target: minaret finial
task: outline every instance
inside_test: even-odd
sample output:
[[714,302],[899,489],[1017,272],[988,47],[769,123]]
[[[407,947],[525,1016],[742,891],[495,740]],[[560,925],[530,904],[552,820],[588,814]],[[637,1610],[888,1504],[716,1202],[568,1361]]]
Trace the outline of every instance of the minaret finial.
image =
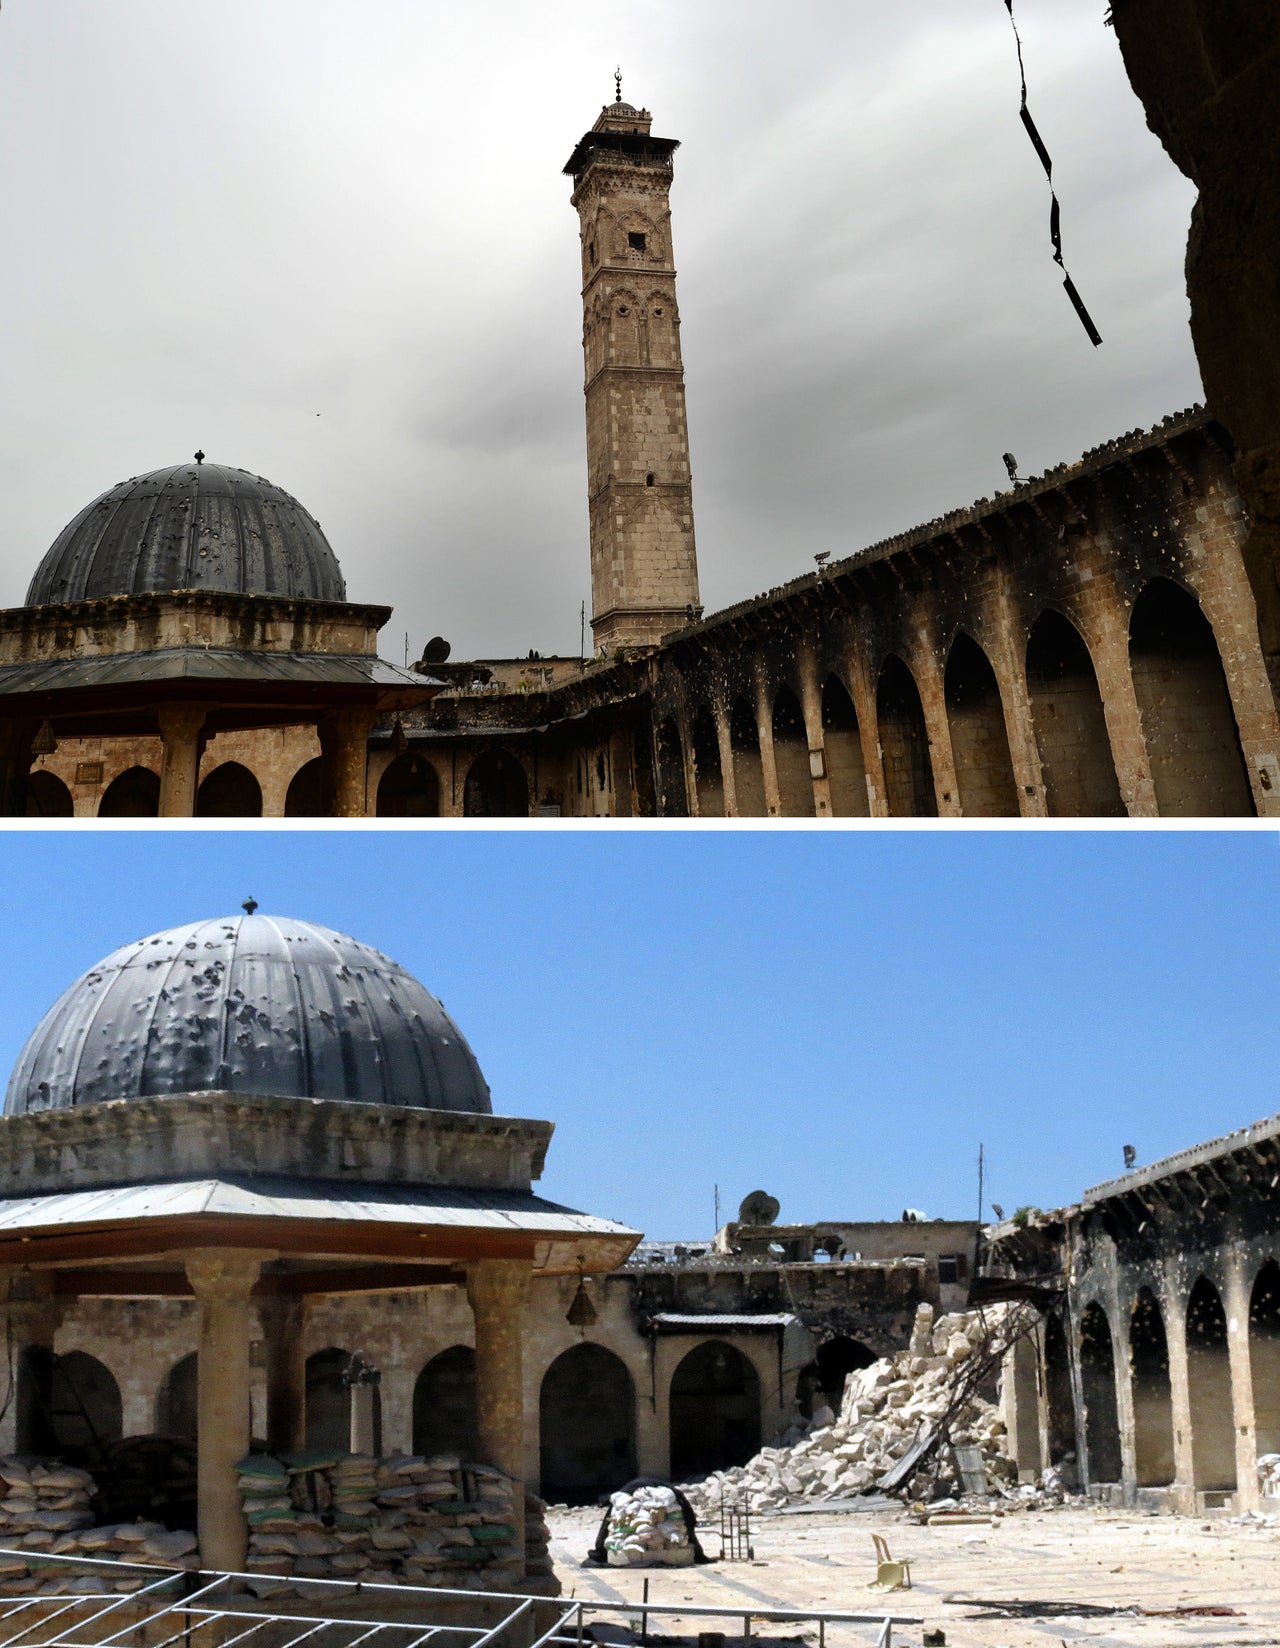
[[242,904],[242,908],[247,914],[251,915],[258,909],[258,902],[250,896]]
[[619,104],[622,102],[621,87],[621,71],[620,65],[615,68],[614,80],[615,78],[615,102]]

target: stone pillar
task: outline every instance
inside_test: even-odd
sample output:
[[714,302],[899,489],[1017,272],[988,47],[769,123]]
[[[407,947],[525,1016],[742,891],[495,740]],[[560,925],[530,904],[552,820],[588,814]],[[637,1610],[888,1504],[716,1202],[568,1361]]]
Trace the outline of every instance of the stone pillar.
[[1033,1482],[1045,1466],[1041,1448],[1041,1406],[1039,1390],[1038,1330],[1020,1338],[1005,1355],[1001,1378],[1001,1403],[1010,1449],[1017,1466],[1019,1482]]
[[530,1279],[530,1268],[527,1260],[481,1260],[467,1266],[466,1289],[475,1324],[477,1430],[482,1459],[514,1478],[513,1518],[517,1547],[523,1555],[524,1520],[525,1418],[523,1380],[523,1312]]
[[855,707],[868,794],[869,817],[886,818],[888,814],[882,752],[879,739],[876,686],[867,669],[862,667],[858,654],[851,649],[846,656],[846,673]]
[[199,1304],[197,1435],[198,1457],[198,1537],[202,1563],[207,1569],[243,1571],[247,1547],[247,1528],[242,1512],[234,1464],[247,1453],[250,1441],[250,1374],[251,1292],[260,1274],[262,1255],[233,1250],[207,1249],[190,1252],[185,1258],[186,1274]]
[[323,790],[329,817],[365,817],[368,810],[367,791],[368,740],[375,718],[375,711],[363,706],[352,706],[328,712],[319,722],[323,769]]
[[[802,645],[798,657],[798,663],[802,713],[806,731],[806,739],[814,797],[814,812],[817,817],[832,817],[833,813],[826,759],[821,694],[817,677],[817,659],[810,645]],[[814,775],[814,754],[820,758],[821,775]]]
[[1195,1490],[1191,1419],[1190,1390],[1186,1332],[1186,1297],[1175,1283],[1171,1263],[1166,1266],[1165,1284],[1160,1301],[1164,1322],[1169,1360],[1174,1462],[1174,1480],[1172,1495],[1178,1509],[1186,1513],[1195,1510]]
[[192,817],[195,812],[200,754],[200,739],[207,713],[204,705],[178,703],[161,706],[158,717],[162,746],[162,758],[159,815],[165,817]]
[[299,1451],[306,1446],[306,1388],[304,1334],[306,1312],[305,1301],[297,1295],[277,1295],[261,1300],[258,1309],[263,1332],[266,1375],[266,1439],[269,1450],[275,1454]]
[[724,813],[726,817],[738,816],[735,775],[728,709],[718,692],[713,701],[713,712],[721,767]]
[[413,1421],[414,1393],[418,1370],[397,1361],[381,1366],[382,1377],[380,1386],[382,1443],[384,1453],[401,1452],[407,1454],[414,1453]]
[[934,784],[936,806],[939,818],[961,816],[962,808],[945,699],[944,675],[931,644],[927,652],[923,647],[915,658],[919,673],[912,669],[917,682],[927,737]]
[[1108,1312],[1112,1327],[1113,1373],[1121,1458],[1121,1481],[1125,1503],[1133,1503],[1138,1483],[1135,1406],[1134,1401],[1132,1351],[1130,1338],[1132,1301],[1127,1299],[1127,1294],[1117,1302],[1114,1312]]
[[0,1420],[0,1452],[50,1452],[52,1444],[48,1421],[49,1382],[54,1352],[54,1337],[61,1320],[61,1306],[53,1291],[51,1275],[10,1266],[0,1268],[0,1296],[6,1300],[8,1330],[10,1342],[13,1388]]
[[766,815],[774,817],[781,816],[781,806],[772,733],[772,713],[762,666],[758,658],[753,667],[753,694],[761,762]]
[[1122,799],[1130,816],[1149,817],[1159,815],[1130,664],[1127,623],[1123,608],[1108,607],[1108,620],[1089,648],[1094,661],[1115,768]]
[[1222,1300],[1227,1319],[1229,1364],[1235,1425],[1236,1489],[1236,1512],[1261,1509],[1261,1495],[1257,1472],[1257,1434],[1249,1334],[1250,1291],[1245,1276],[1243,1254],[1238,1246],[1227,1249]]

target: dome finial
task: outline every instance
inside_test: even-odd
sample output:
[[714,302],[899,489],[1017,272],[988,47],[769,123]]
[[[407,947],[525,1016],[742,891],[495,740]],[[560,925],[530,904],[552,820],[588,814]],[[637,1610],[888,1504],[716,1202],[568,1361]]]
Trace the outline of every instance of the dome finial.
[[251,896],[242,902],[242,909],[249,915],[254,914],[258,908],[258,902]]
[[194,459],[198,466],[202,464],[206,455],[202,450],[198,449],[194,454]]
[[621,89],[621,71],[620,65],[615,68],[614,80],[615,78],[615,102],[619,104],[622,102]]

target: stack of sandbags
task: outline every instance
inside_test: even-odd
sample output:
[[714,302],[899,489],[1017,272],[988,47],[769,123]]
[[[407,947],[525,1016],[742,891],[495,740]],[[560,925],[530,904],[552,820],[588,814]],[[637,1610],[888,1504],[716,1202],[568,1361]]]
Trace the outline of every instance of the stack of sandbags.
[[[250,1536],[247,1566],[250,1572],[279,1577],[349,1579],[375,1583],[417,1584],[492,1590],[510,1589],[520,1583],[526,1554],[516,1543],[515,1483],[493,1467],[464,1463],[456,1453],[429,1457],[306,1454],[283,1457],[251,1455],[236,1466]],[[534,1532],[537,1556],[546,1558],[546,1529],[539,1516]]]
[[[921,1305],[909,1348],[848,1375],[839,1414],[834,1423],[812,1424],[806,1435],[783,1446],[766,1447],[745,1465],[716,1473],[686,1491],[698,1515],[715,1519],[722,1495],[734,1500],[745,1499],[750,1512],[766,1511],[805,1501],[845,1498],[865,1492],[951,1407],[964,1366],[992,1329],[992,1313],[957,1313],[933,1321],[932,1307]],[[947,1441],[955,1445],[978,1445],[988,1477],[995,1483],[1016,1481],[1017,1468],[1005,1451],[1005,1425],[995,1404],[975,1392],[951,1418]],[[959,1487],[952,1476],[949,1448],[939,1452],[937,1489],[945,1493]]]
[[0,1504],[0,1537],[6,1545],[18,1541],[30,1548],[51,1548],[57,1536],[91,1525],[94,1519],[90,1506],[96,1487],[89,1473],[70,1467],[11,1456],[0,1459],[0,1486],[4,1487]]
[[546,1504],[541,1498],[527,1490],[524,1496],[525,1526],[525,1571],[529,1580],[548,1581],[555,1579],[549,1548],[549,1531],[546,1521]]
[[608,1527],[604,1542],[609,1566],[687,1565],[695,1561],[690,1532],[674,1491],[670,1487],[644,1486],[629,1494],[621,1491],[611,1494]]

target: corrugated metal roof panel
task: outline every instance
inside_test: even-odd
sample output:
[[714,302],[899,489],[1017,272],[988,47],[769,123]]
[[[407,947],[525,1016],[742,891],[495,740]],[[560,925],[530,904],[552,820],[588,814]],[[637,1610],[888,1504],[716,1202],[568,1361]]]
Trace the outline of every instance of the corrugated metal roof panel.
[[0,667],[0,695],[145,684],[178,680],[349,686],[410,687],[421,690],[438,685],[431,677],[411,672],[373,656],[280,653],[252,650],[191,647],[159,649],[97,657],[45,661]]
[[651,1325],[660,1331],[677,1332],[756,1331],[771,1331],[782,1330],[799,1322],[799,1318],[792,1313],[691,1314],[662,1312],[652,1315],[649,1319]]
[[0,1233],[166,1217],[218,1216],[406,1224],[547,1234],[635,1237],[639,1234],[618,1222],[584,1214],[526,1192],[441,1186],[364,1187],[282,1179],[214,1178],[0,1200]]

